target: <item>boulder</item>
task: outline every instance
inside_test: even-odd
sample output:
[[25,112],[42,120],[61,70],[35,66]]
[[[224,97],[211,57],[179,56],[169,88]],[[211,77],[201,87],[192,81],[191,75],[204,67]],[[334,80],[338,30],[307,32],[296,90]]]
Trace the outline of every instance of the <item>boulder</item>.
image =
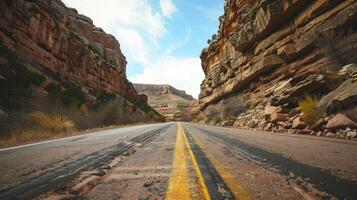
[[280,121],[287,121],[289,120],[289,116],[290,115],[281,113],[273,112],[271,116],[270,122],[275,123],[279,122]]
[[328,121],[326,128],[330,130],[345,129],[348,127],[353,129],[356,128],[357,128],[357,123],[353,121],[346,116],[340,113],[338,114]]
[[316,131],[322,130],[322,126],[327,122],[323,119],[325,118],[321,118],[309,126],[309,129]]
[[292,87],[288,88],[284,91],[274,96],[271,101],[271,105],[275,106],[282,105],[286,103],[296,103],[299,98],[305,94],[315,90],[324,86],[326,82],[325,81],[322,75],[309,75],[304,79],[298,82],[298,78],[297,80],[293,80],[290,82],[297,82],[298,83],[292,85]]
[[346,138],[349,139],[357,138],[357,131],[349,131],[348,133],[347,131]]
[[296,117],[293,121],[292,124],[292,128],[295,129],[303,129],[307,126],[306,125],[302,120],[301,122],[300,117]]
[[339,75],[346,76],[350,76],[356,73],[357,73],[357,66],[353,63],[351,64],[346,65],[339,71]]
[[225,120],[227,121],[223,121],[222,124],[223,127],[228,127],[233,126],[233,125],[235,121],[236,120]]
[[282,108],[279,106],[275,106],[267,105],[265,108],[264,113],[265,119],[270,119],[270,118],[273,112],[274,113],[278,113],[282,111]]
[[326,109],[326,112],[331,113],[341,109],[346,108],[357,103],[357,82],[352,79],[348,79],[343,83],[335,90],[331,92],[325,96],[320,100],[320,104],[322,108]]

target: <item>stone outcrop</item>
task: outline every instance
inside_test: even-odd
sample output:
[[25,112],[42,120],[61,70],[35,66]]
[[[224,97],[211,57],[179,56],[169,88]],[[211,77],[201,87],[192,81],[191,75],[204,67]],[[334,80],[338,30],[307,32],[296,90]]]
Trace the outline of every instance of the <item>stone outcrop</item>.
[[[300,114],[297,103],[307,95],[322,97],[332,92],[322,101],[327,107],[329,115],[334,114],[343,108],[353,110],[356,106],[354,90],[356,75],[356,66],[349,63],[357,63],[357,25],[357,2],[353,0],[248,0],[225,0],[224,14],[220,19],[218,34],[214,36],[208,47],[203,50],[200,56],[205,77],[201,85],[200,102],[200,108],[203,116],[209,108],[221,104],[224,100],[234,97],[240,97],[247,105],[247,111],[239,115],[233,126],[253,128],[263,130],[291,129],[292,126],[301,130],[306,126],[296,119]],[[326,128],[327,118],[318,127]],[[269,121],[266,117],[270,117],[273,112],[274,122]],[[271,108],[281,108],[277,114]],[[264,109],[270,114],[264,113]],[[340,70],[345,65],[344,69]]]
[[148,104],[162,115],[165,116],[166,120],[171,121],[190,121],[195,118],[198,112],[199,105],[198,101],[184,91],[183,90],[179,90],[169,85],[147,84],[133,84],[138,93],[148,96]]
[[39,0],[35,1],[25,0],[13,0],[9,1],[0,1],[0,34],[1,42],[10,48],[16,50],[18,54],[45,74],[62,83],[67,83],[71,82],[82,85],[80,86],[89,92],[93,91],[104,90],[108,92],[115,92],[133,100],[141,100],[130,82],[126,79],[126,57],[122,54],[118,41],[111,35],[107,34],[100,28],[94,26],[92,20],[85,16],[81,15],[74,9],[68,8],[59,0]]

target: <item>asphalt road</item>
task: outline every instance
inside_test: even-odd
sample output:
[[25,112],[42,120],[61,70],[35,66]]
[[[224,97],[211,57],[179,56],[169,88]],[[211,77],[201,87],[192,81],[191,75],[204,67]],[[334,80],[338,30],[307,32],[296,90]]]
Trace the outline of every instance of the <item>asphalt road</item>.
[[103,131],[67,138],[0,150],[0,199],[52,199],[161,199],[357,199],[357,141],[352,141],[299,135],[268,133],[238,129],[224,128],[185,123],[165,123],[159,124],[137,126]]

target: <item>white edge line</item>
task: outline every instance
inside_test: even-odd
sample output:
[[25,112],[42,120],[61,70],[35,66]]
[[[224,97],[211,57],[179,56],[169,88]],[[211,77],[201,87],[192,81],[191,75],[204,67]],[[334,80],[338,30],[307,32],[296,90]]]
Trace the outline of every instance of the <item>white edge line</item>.
[[[121,129],[132,128],[136,126],[130,126],[128,127],[118,128],[110,129],[99,131],[94,132],[80,135],[76,136],[67,137],[58,139],[50,140],[34,143],[32,143],[24,145],[17,146],[0,149],[0,153],[1,152],[18,149],[26,147],[28,147],[43,144],[54,142],[63,141],[61,140],[66,140],[83,137],[90,135],[98,134],[98,132],[109,131],[111,131],[117,129]],[[157,124],[150,124],[146,125],[141,125],[145,127],[147,126],[151,127],[149,126],[159,125]]]

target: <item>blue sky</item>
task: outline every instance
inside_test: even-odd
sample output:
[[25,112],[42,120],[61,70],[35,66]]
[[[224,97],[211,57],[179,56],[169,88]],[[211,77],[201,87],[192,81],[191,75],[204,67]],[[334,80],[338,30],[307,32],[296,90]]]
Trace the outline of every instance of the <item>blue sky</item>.
[[93,20],[95,25],[100,27],[117,38],[121,46],[121,48],[128,61],[127,70],[127,75],[129,80],[136,83],[169,84],[179,89],[183,89],[197,98],[200,88],[200,84],[204,77],[199,57],[201,50],[207,46],[207,41],[218,29],[218,17],[223,14],[223,8],[224,0],[100,0],[63,0],[67,6],[75,8],[81,13],[89,17]]

